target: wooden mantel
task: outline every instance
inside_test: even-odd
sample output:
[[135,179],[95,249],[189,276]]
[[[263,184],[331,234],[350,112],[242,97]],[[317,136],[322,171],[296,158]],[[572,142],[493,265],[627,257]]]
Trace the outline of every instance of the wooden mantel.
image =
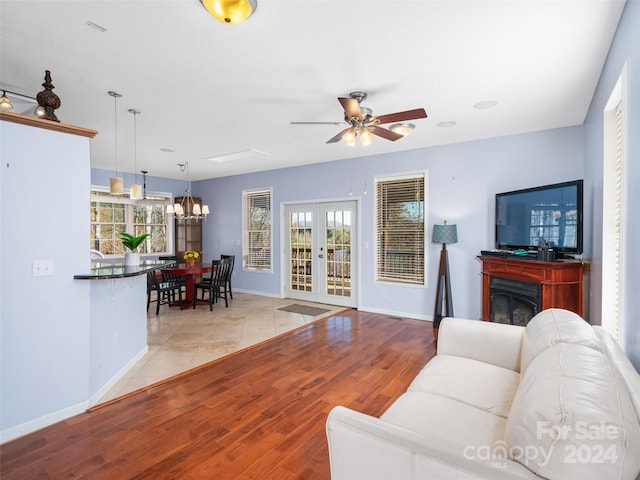
[[99,133],[98,131],[81,127],[53,121],[41,119],[36,117],[0,110],[0,120],[45,129],[92,138]]
[[482,263],[482,320],[490,321],[490,282],[492,276],[538,283],[541,287],[541,310],[549,308],[563,308],[574,312],[582,316],[583,263],[579,260],[573,260],[549,262],[528,259],[506,258],[482,255],[478,257]]

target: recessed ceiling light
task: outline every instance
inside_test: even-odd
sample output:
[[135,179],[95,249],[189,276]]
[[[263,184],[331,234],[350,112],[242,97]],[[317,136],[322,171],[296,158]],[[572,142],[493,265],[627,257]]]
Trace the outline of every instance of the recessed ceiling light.
[[438,127],[446,128],[455,126],[458,124],[454,121],[442,121],[437,124]]
[[474,104],[474,108],[479,109],[487,109],[495,107],[497,105],[497,101],[484,101]]

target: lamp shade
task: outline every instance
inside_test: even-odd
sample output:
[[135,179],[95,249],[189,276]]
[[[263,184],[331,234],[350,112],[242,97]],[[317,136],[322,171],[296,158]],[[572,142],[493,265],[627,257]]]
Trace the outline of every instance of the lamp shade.
[[457,243],[457,225],[446,225],[448,224],[440,225],[435,224],[433,229],[433,233],[432,242],[435,243],[449,244],[450,243]]

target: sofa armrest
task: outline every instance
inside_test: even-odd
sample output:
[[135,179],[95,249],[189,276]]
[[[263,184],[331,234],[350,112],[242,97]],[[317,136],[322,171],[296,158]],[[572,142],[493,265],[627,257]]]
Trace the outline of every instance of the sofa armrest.
[[474,458],[472,448],[466,456],[463,448],[446,439],[427,436],[420,433],[338,405],[330,413],[326,424],[332,480],[410,480],[431,478],[440,480],[487,479],[499,480],[506,479],[539,479],[536,475],[520,465],[509,460],[500,461]]
[[446,317],[442,321],[439,328],[437,354],[453,355],[473,359],[519,372],[522,341],[525,328],[519,326],[450,317]]

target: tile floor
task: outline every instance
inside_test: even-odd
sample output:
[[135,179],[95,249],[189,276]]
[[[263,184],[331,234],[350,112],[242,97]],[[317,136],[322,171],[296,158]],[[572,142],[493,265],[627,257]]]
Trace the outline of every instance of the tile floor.
[[[234,299],[229,301],[229,308],[225,308],[223,303],[215,304],[212,313],[205,304],[196,309],[180,310],[176,307],[161,306],[159,315],[155,316],[155,304],[152,303],[147,319],[149,352],[96,403],[103,403],[159,381],[297,328],[346,308],[296,300],[267,297],[234,292]],[[294,303],[319,307],[330,311],[314,317],[282,311],[277,309]]]

